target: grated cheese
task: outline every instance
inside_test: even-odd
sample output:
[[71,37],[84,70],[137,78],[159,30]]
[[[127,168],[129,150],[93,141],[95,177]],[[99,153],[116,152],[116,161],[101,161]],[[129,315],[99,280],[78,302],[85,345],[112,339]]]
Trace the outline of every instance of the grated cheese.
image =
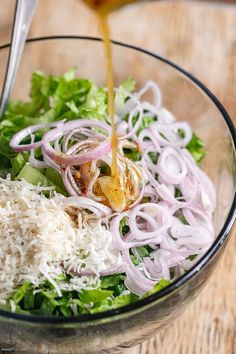
[[[63,196],[55,194],[49,199],[42,194],[43,188],[33,186],[24,181],[13,181],[0,179],[0,300],[1,304],[20,284],[29,281],[36,286],[46,279],[52,283],[60,297],[62,290],[75,290],[79,291],[84,288],[88,289],[99,285],[99,273],[109,268],[120,266],[122,262],[120,253],[112,248],[112,235],[101,223],[101,221],[93,218],[90,222],[88,215],[84,218],[85,211],[77,211],[77,223],[62,207]],[[79,270],[93,270],[97,276],[73,276],[69,282],[55,282],[56,278],[64,272],[63,264],[68,267]],[[86,222],[82,223],[83,218]]]

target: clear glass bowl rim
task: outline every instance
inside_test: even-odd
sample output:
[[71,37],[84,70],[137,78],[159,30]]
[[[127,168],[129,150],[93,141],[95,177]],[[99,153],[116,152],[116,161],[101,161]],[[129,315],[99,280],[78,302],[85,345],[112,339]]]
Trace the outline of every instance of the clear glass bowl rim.
[[[145,310],[145,307],[169,295],[183,285],[203,268],[217,253],[226,241],[236,219],[236,192],[235,190],[232,204],[224,225],[210,248],[203,256],[190,270],[167,287],[159,292],[139,301],[120,308],[95,314],[86,314],[70,317],[55,317],[37,316],[14,313],[0,309],[0,317],[18,320],[26,322],[48,324],[52,324],[81,323],[92,322],[99,319],[103,320],[125,314],[132,314],[136,309]],[[137,51],[160,61],[168,65],[189,79],[204,92],[216,107],[221,114],[229,130],[231,136],[234,152],[236,155],[236,131],[232,120],[223,106],[211,91],[200,81],[190,73],[178,65],[167,59],[155,53],[133,45],[117,41],[112,41],[113,45]],[[87,36],[61,35],[56,35],[54,36],[50,36],[36,37],[27,39],[27,44],[42,41],[67,40],[82,40],[87,41],[102,42],[102,38]],[[0,51],[10,47],[10,43],[0,45]]]

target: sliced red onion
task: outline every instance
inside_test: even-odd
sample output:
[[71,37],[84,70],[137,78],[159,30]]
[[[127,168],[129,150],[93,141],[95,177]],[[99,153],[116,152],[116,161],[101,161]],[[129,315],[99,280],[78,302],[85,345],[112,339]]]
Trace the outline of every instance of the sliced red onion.
[[[191,128],[189,124],[185,122],[178,122],[166,125],[167,124],[160,124],[159,122],[155,122],[150,124],[148,129],[149,129],[156,138],[160,145],[164,147],[169,145],[182,147],[186,147],[192,138],[192,132]],[[183,131],[184,135],[184,137],[179,136],[179,130]]]
[[[140,104],[138,104],[137,107],[133,108],[130,113],[128,119],[128,133],[120,138],[121,139],[128,139],[132,137],[134,140],[135,141],[137,140],[136,133],[140,127],[143,117],[143,112],[140,106]],[[138,119],[134,126],[133,125],[133,120],[138,114]]]
[[73,129],[68,132],[64,137],[62,146],[62,150],[65,154],[69,148],[68,145],[71,139],[77,141],[82,141],[79,138],[78,134],[84,135],[86,138],[91,139],[103,141],[106,139],[106,135],[99,133],[96,131],[92,131],[92,130],[88,128],[78,127],[80,128]]
[[185,200],[197,200],[198,188],[199,185],[197,180],[196,177],[189,173],[188,174],[181,183],[180,182],[179,188]]
[[129,255],[129,251],[124,250],[122,253],[123,259],[126,264],[127,263],[125,284],[128,289],[135,294],[139,296],[143,295],[149,291],[155,286],[156,282],[149,279],[140,271],[134,266],[131,260]]
[[64,185],[66,189],[66,190],[70,196],[77,196],[77,193],[72,182],[69,178],[68,174],[70,170],[68,165],[66,168],[62,168],[61,170],[61,174]]
[[188,150],[184,149],[181,152],[191,172],[197,179],[199,183],[199,188],[198,188],[200,196],[201,202],[205,208],[211,212],[215,209],[216,203],[216,194],[215,189],[212,182],[209,178],[196,164],[192,156]]
[[165,257],[166,253],[169,254],[165,251],[161,250],[158,250],[154,252],[155,256],[153,261],[148,257],[144,257],[144,263],[147,271],[151,279],[158,281],[164,278],[165,279],[170,280],[170,272],[168,263],[166,258]]
[[159,235],[155,238],[140,240],[139,241],[135,240],[136,237],[132,235],[129,235],[125,237],[122,236],[119,229],[120,227],[120,222],[124,217],[128,217],[129,216],[129,212],[123,212],[112,219],[110,228],[113,238],[113,245],[116,249],[121,250],[129,249],[130,248],[135,247],[139,247],[147,245],[155,245],[159,243],[160,241],[160,237]]
[[[142,240],[154,238],[159,238],[157,243],[161,242],[162,238],[162,233],[168,229],[172,225],[172,221],[170,216],[167,210],[157,204],[153,203],[145,203],[134,207],[130,212],[129,221],[129,225],[131,232],[137,240]],[[148,222],[156,222],[157,220],[156,227],[153,231],[145,232],[141,231],[138,227],[136,218],[140,216]],[[143,212],[140,211],[143,210]]]
[[117,101],[115,98],[116,112],[121,119],[125,118],[127,114],[129,114],[132,109],[138,104],[140,104],[139,99],[138,101],[137,94],[135,93],[133,94],[121,88],[115,88],[115,92],[119,94],[121,94],[126,98],[126,102],[121,107],[117,105]]
[[150,186],[152,185],[146,185],[144,189],[144,196],[142,197],[148,197],[152,200],[149,202],[156,203],[157,203],[158,199],[157,193],[156,192],[154,188],[152,187]]
[[110,215],[112,212],[110,208],[102,204],[95,202],[95,201],[85,197],[76,196],[78,197],[69,197],[65,199],[64,199],[63,203],[64,207],[69,207],[69,206],[78,208],[87,209],[91,211],[97,215],[99,217]]
[[156,138],[149,129],[143,129],[139,135],[138,139],[138,143],[141,150],[141,151],[146,152],[147,152],[147,146],[148,148],[150,153],[151,151],[160,153],[161,151],[161,147],[157,139]]
[[33,148],[30,152],[29,160],[29,164],[33,167],[41,169],[47,168],[49,167],[47,163],[44,161],[37,160],[35,157],[35,151]]
[[155,264],[160,266],[162,270],[162,277],[168,280],[170,280],[170,268],[178,266],[184,259],[184,258],[179,252],[173,253],[164,249],[160,248],[160,249],[153,252],[152,255]]
[[212,222],[212,218],[211,214],[207,213],[202,206],[191,204],[189,204],[189,205],[182,209],[183,215],[190,225],[195,226],[199,225],[202,226],[207,227],[213,234],[214,230],[213,224]]
[[[30,152],[29,160],[29,164],[33,167],[41,169],[41,168],[43,169],[48,167],[48,164],[46,162],[38,160],[35,157],[35,149],[32,149]],[[33,144],[35,140],[35,136],[36,135],[30,134],[31,138],[31,144]]]
[[106,154],[110,151],[111,151],[111,142],[109,141],[105,141],[107,142],[102,143],[92,150],[88,151],[88,152],[76,155],[70,155],[72,156],[63,153],[59,153],[59,154],[52,148],[50,144],[46,145],[46,143],[44,146],[48,156],[55,161],[60,164],[79,165],[87,163],[100,158]]
[[56,171],[60,173],[60,169],[61,170],[59,165],[48,156],[44,148],[44,146],[42,146],[41,149],[42,149],[43,157],[44,162],[47,164],[47,167],[51,167],[56,170]]
[[48,143],[49,139],[43,140],[29,144],[24,145],[20,145],[21,141],[32,134],[33,133],[39,130],[54,127],[60,128],[64,125],[65,121],[58,121],[58,122],[43,124],[39,124],[30,126],[20,131],[13,136],[9,144],[11,148],[18,152],[24,151],[28,151],[36,148],[42,146],[43,143],[47,141]]
[[141,102],[141,107],[144,112],[144,113],[146,116],[155,117],[157,116],[157,112],[159,112],[156,107],[148,102],[144,101],[145,102]]
[[54,143],[54,148],[57,152],[61,153],[62,152],[62,148],[60,142],[60,138],[59,138],[55,140]]
[[90,162],[99,158],[111,150],[111,144],[110,140],[106,140],[99,145],[91,151],[85,152],[81,154],[72,156],[68,156],[67,154],[61,153],[56,152],[55,149],[46,141],[54,141],[63,135],[65,135],[68,131],[76,129],[80,127],[82,128],[87,127],[92,127],[104,129],[109,135],[111,131],[111,127],[104,123],[90,120],[75,120],[65,123],[63,127],[63,132],[59,129],[54,129],[45,134],[43,138],[44,144],[44,149],[48,156],[54,161],[63,165],[77,165]]
[[[142,201],[144,194],[145,182],[142,173],[138,167],[132,161],[128,159],[126,159],[128,170],[129,168],[130,174],[130,178],[131,184],[133,189],[135,189],[133,197],[130,193],[127,193],[127,195],[130,200],[134,200],[135,201],[131,204],[130,204],[129,208],[131,208],[138,204]],[[140,189],[140,181],[142,185]],[[130,172],[132,171],[133,173]]]
[[175,118],[172,113],[167,110],[166,108],[162,107],[161,107],[158,112],[158,122],[161,124],[170,124],[175,122]]
[[157,84],[153,81],[147,81],[146,83],[141,90],[137,93],[137,97],[140,99],[148,90],[152,91],[153,97],[153,105],[158,111],[161,106],[162,99],[162,95],[160,90]]
[[177,150],[172,147],[165,147],[162,151],[159,157],[157,164],[157,171],[160,176],[165,183],[170,184],[178,185],[179,184],[183,181],[187,174],[187,168],[185,162],[182,157]]
[[116,128],[116,132],[118,136],[125,136],[127,133],[128,127],[128,123],[126,121],[122,121],[119,123],[118,124]]
[[86,193],[86,197],[90,198],[98,202],[104,201],[105,200],[104,197],[100,196],[96,196],[93,191],[95,183],[100,174],[100,170],[96,165],[96,161],[93,161],[92,164],[93,167],[93,163],[95,168],[94,175],[89,183]]
[[205,228],[200,226],[180,225],[173,225],[171,228],[171,233],[174,238],[177,239],[176,242],[179,245],[187,247],[190,245],[191,246],[196,246],[200,248],[205,247],[210,244],[213,240],[213,237],[209,230]]

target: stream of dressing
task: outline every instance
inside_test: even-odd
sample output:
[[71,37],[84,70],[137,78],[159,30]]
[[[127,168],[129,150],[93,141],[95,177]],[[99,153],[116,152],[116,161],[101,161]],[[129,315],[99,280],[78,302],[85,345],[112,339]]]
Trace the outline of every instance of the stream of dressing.
[[83,0],[84,3],[94,10],[98,19],[101,33],[104,43],[104,49],[106,61],[107,84],[108,92],[108,113],[112,130],[111,139],[112,153],[111,176],[101,177],[99,180],[100,185],[103,192],[109,200],[114,210],[121,211],[126,207],[126,192],[125,187],[120,181],[117,159],[117,151],[118,139],[115,126],[115,113],[114,90],[114,81],[112,59],[112,45],[110,39],[110,34],[108,22],[108,17],[109,13],[118,8],[139,0]]

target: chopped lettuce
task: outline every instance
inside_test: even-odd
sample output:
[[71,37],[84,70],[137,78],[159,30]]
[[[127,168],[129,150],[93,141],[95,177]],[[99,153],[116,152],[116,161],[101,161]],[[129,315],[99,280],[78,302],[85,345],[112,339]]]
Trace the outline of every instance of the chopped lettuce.
[[121,83],[119,87],[120,91],[116,92],[115,97],[115,106],[117,111],[118,111],[122,108],[128,97],[127,96],[127,92],[130,93],[131,93],[135,90],[136,82],[130,77],[129,77]]
[[136,266],[140,264],[140,258],[149,257],[150,253],[154,250],[149,246],[147,245],[145,246],[137,247],[136,249],[139,257],[135,256],[133,253],[132,249],[130,249],[130,256],[132,261],[135,266],[136,264]]
[[79,295],[79,299],[85,304],[90,304],[90,303],[94,304],[98,304],[108,299],[110,299],[113,294],[113,291],[107,290],[97,289],[93,289],[95,290],[83,290]]
[[15,176],[19,174],[22,169],[23,169],[25,165],[28,160],[29,156],[28,152],[22,152],[20,153],[19,153],[14,157],[10,159],[11,164],[12,168],[13,175]]
[[142,157],[141,152],[136,149],[127,148],[123,148],[123,150],[124,156],[130,159],[135,162],[140,161]]
[[[40,170],[31,166],[27,163],[26,163],[21,171],[17,177],[17,179],[22,180],[24,180],[31,184],[36,186],[39,185],[45,187],[54,187],[56,192],[64,195],[67,196],[67,194],[64,186],[62,182],[59,178],[60,177],[58,174],[57,179],[58,180],[54,179],[54,181],[53,181],[48,178],[44,175],[45,171],[44,170],[40,171]],[[53,176],[56,176],[56,172],[55,175]]]
[[137,134],[140,134],[141,131],[146,128],[152,123],[156,121],[156,117],[144,116],[142,120],[142,122],[139,129],[138,130]]
[[[150,124],[156,121],[156,116],[152,116],[144,115],[142,119],[142,121],[138,130],[137,131],[137,135],[139,135],[141,131],[145,129],[146,128],[148,128]],[[137,121],[138,121],[138,117],[140,116],[137,115],[133,117],[133,125],[134,127]],[[128,117],[124,118],[127,120],[128,120]]]
[[118,275],[112,275],[103,277],[101,280],[101,287],[104,289],[115,289],[113,288],[121,283],[122,283],[125,278],[125,276],[121,274],[116,274]]
[[178,218],[183,224],[188,225],[189,225],[186,219],[183,214],[180,214],[178,217]]
[[136,86],[136,82],[133,78],[129,76],[129,77],[122,82],[119,87],[119,88],[124,90],[125,91],[130,93],[134,91]]
[[122,235],[124,236],[129,233],[130,229],[127,223],[128,222],[127,217],[124,217],[120,222],[119,229]]
[[[8,300],[6,307],[6,309],[10,309],[10,300],[13,301],[16,306],[16,311],[20,313],[47,316],[61,316],[68,317],[76,314],[97,313],[114,309],[134,303],[140,299],[137,295],[131,293],[127,289],[124,284],[125,275],[120,274],[119,274],[102,277],[100,285],[98,288],[89,290],[82,290],[81,292],[73,291],[62,291],[62,296],[59,297],[52,285],[48,281],[44,281],[39,287],[35,287],[29,282],[22,284]],[[167,286],[172,282],[162,279],[153,289],[142,297],[143,298],[158,292]],[[55,281],[59,284],[60,280],[68,279],[70,278],[63,273],[61,279],[58,277]]]
[[151,295],[155,294],[155,293],[160,291],[167,287],[167,286],[171,284],[171,281],[170,280],[162,279],[153,287],[154,288],[143,296],[144,298]]
[[204,142],[203,142],[194,132],[191,140],[187,146],[187,148],[191,154],[192,154],[194,158],[197,163],[200,163],[206,154],[206,152],[204,148],[205,146]]
[[14,294],[13,299],[15,304],[19,304],[19,302],[23,299],[31,285],[30,286],[30,282],[27,282],[22,285],[18,289]]

